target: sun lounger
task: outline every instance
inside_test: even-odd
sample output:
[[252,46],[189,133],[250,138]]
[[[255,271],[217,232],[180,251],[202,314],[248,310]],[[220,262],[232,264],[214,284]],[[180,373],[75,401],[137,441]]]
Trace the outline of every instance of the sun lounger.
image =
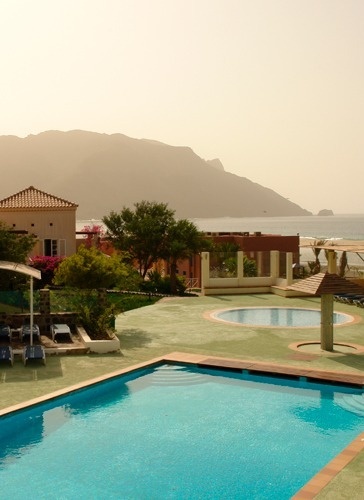
[[0,340],[6,340],[10,342],[12,337],[12,333],[10,327],[4,323],[0,323]]
[[364,309],[364,297],[358,299],[355,299],[353,302],[356,306],[361,307],[363,307]]
[[355,294],[343,293],[339,293],[334,295],[334,300],[340,302],[345,302],[346,298],[349,296],[353,295]]
[[[24,324],[20,329],[20,340],[23,341],[31,336],[31,331],[30,324]],[[37,324],[33,324],[33,340],[40,340],[40,330],[38,325]]]
[[334,296],[335,300],[336,300],[343,303],[347,303],[350,298],[355,296],[357,294],[349,293],[344,293],[342,294],[338,294]]
[[334,294],[334,300],[340,302],[342,297],[344,294]]
[[25,366],[29,360],[41,360],[45,366],[46,363],[46,359],[44,347],[40,345],[37,345],[33,346],[25,346],[23,350],[23,362]]
[[14,362],[13,349],[9,346],[0,346],[0,361],[9,361],[12,366]]
[[354,295],[346,296],[344,299],[344,303],[353,304],[354,302],[354,300],[359,300],[363,298],[364,298],[363,294],[356,294]]
[[52,340],[56,342],[56,336],[59,335],[69,336],[71,340],[71,332],[70,327],[66,324],[52,324],[50,328],[51,333],[52,337]]

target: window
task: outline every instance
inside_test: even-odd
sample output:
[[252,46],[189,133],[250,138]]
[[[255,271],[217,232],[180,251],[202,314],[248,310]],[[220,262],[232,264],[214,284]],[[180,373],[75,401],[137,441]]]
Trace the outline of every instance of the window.
[[57,256],[58,254],[58,240],[46,239],[44,241],[44,247],[43,252],[44,256]]

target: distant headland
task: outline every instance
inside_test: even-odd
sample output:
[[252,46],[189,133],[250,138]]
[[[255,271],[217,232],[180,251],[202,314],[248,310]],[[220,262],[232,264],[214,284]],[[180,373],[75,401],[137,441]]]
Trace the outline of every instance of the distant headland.
[[320,216],[333,216],[334,214],[332,210],[330,209],[323,209],[319,211],[317,215]]

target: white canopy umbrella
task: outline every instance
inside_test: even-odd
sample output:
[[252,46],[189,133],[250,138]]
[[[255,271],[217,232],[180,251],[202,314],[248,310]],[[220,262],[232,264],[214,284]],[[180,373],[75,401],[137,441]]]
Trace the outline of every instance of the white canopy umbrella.
[[8,270],[21,273],[30,276],[30,345],[33,345],[33,317],[34,313],[33,308],[33,278],[41,279],[41,271],[29,266],[23,264],[5,261],[0,261],[0,269]]

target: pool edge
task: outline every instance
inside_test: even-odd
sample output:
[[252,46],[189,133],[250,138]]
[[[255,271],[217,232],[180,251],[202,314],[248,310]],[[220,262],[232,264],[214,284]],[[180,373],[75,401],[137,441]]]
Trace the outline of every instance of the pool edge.
[[[178,363],[227,370],[246,370],[253,373],[273,374],[298,378],[304,377],[310,380],[331,383],[345,384],[364,388],[364,374],[357,374],[349,372],[334,371],[297,367],[287,365],[250,360],[245,360],[233,358],[227,358],[180,352],[172,352],[165,355],[102,375],[51,393],[0,410],[0,418],[25,409],[93,385],[145,368],[149,368],[165,363]],[[359,435],[332,460],[307,482],[291,499],[297,500],[312,499],[319,493],[355,458],[364,450],[364,432]]]

